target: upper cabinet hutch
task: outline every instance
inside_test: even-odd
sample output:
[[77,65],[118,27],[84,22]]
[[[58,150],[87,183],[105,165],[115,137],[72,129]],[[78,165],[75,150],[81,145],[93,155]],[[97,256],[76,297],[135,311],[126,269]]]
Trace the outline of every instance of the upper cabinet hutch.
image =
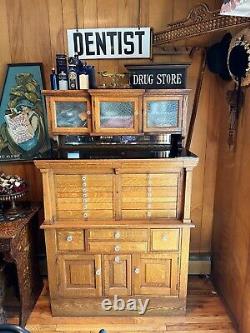
[[186,122],[188,89],[158,90],[126,89],[95,89],[86,91],[82,90],[74,91],[43,91],[46,98],[50,134],[53,136],[70,134],[73,135],[89,134],[96,135],[134,135],[144,133],[181,133],[184,137],[186,134]]
[[[191,221],[190,214],[192,171],[198,162],[197,157],[177,146],[162,145],[158,148],[150,143],[142,149],[133,141],[125,155],[122,147],[110,150],[106,143],[101,151],[95,152],[90,145],[81,158],[80,146],[69,147],[80,152],[77,158],[70,159],[58,148],[56,155],[44,160],[36,160],[35,165],[42,171],[43,182],[45,217],[44,224],[52,314],[56,316],[83,316],[138,315],[138,308],[131,311],[105,311],[100,304],[107,298],[111,299],[116,295],[127,301],[132,298],[136,300],[150,300],[145,315],[162,315],[184,312],[186,307],[188,264]],[[175,133],[185,137],[186,130],[187,90],[112,90],[101,89],[85,91],[43,91],[46,97],[50,135],[54,138],[61,135],[83,136],[96,138],[98,136],[147,136],[169,133]]]

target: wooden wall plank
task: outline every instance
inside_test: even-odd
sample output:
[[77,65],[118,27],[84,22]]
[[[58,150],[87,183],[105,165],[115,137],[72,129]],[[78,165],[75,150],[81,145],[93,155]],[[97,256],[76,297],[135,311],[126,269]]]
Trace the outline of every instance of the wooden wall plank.
[[65,48],[64,39],[63,19],[62,10],[62,4],[61,0],[47,0],[48,2],[49,25],[50,42],[51,46],[51,67],[55,67],[56,66],[55,62],[56,54],[64,53]]
[[[246,333],[250,331],[250,323],[249,319],[250,307],[249,293],[246,292],[250,290],[249,268],[250,246],[250,226],[249,221],[250,217],[249,204],[250,182],[250,175],[249,170],[250,156],[248,152],[250,143],[250,116],[248,111],[248,107],[250,100],[250,93],[246,89],[246,97],[244,110],[241,114],[238,130],[237,146],[234,152],[230,152],[227,145],[228,127],[228,114],[226,113],[227,107],[226,103],[221,104],[223,112],[221,112],[220,127],[221,132],[219,146],[219,152],[216,185],[213,239],[213,272],[214,280],[239,325],[239,332]],[[222,93],[220,89],[218,97],[222,98]],[[226,85],[223,93],[225,94],[227,87]]]
[[7,69],[6,63],[11,63],[11,53],[9,35],[8,24],[8,20],[6,2],[5,0],[0,0],[0,14],[1,12],[0,19],[0,27],[1,25],[0,34],[0,45],[1,49],[0,66],[0,90],[1,92],[3,86],[7,70]]
[[[22,14],[23,36],[24,50],[25,58],[26,62],[39,62],[43,63],[45,73],[50,73],[51,69],[51,51],[50,53],[51,44],[50,39],[48,10],[47,1],[41,0],[21,0],[22,10]],[[45,74],[45,79],[46,87],[49,88],[50,87],[49,80],[49,76]],[[43,24],[38,24],[39,22],[43,22]]]
[[22,13],[23,15],[22,8],[22,4],[20,0],[16,1],[17,0],[8,0],[7,2],[6,0],[7,14],[8,23],[9,31],[9,37],[11,54],[11,58],[13,63],[24,62],[26,61],[25,56],[24,44],[23,39],[23,30]]

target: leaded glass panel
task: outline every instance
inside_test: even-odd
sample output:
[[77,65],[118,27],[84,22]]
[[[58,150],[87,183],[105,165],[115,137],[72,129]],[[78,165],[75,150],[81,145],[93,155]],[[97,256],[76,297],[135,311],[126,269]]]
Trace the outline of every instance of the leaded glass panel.
[[132,102],[101,102],[100,105],[100,127],[103,128],[133,128],[134,126],[134,103]]
[[179,101],[177,100],[167,100],[163,101],[151,101],[147,102],[147,127],[150,128],[155,128],[174,127],[178,126]]

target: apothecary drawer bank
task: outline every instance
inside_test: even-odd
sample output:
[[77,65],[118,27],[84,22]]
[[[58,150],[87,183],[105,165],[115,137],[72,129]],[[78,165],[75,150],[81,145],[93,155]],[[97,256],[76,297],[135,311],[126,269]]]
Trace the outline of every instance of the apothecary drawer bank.
[[122,297],[125,302],[131,298],[144,301],[149,299],[146,315],[162,315],[185,312],[186,304],[189,246],[191,222],[190,213],[192,171],[199,160],[193,155],[185,152],[175,157],[161,158],[124,159],[44,160],[38,160],[34,163],[42,171],[44,196],[45,218],[43,225],[45,231],[50,297],[53,316],[82,316],[139,315],[138,311],[127,310],[120,312],[113,309],[106,311],[102,308],[102,301],[107,298],[112,301],[114,296]]

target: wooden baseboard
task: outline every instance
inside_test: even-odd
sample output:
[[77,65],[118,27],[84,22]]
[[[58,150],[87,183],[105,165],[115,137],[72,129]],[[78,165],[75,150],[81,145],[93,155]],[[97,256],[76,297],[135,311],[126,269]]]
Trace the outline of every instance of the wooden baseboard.
[[[129,310],[118,311],[112,310],[108,311],[102,310],[101,303],[104,297],[100,298],[87,298],[85,302],[83,299],[57,299],[51,300],[51,310],[53,316],[62,316],[66,317],[68,316],[83,317],[99,316],[103,317],[110,316],[153,316],[178,315],[183,315],[186,311],[186,301],[182,299],[175,297],[142,297],[138,296],[137,298],[142,300],[144,302],[146,298],[149,298],[149,303],[146,312],[142,315],[139,314],[138,311],[127,311]],[[125,300],[137,297],[132,297],[122,298]]]

